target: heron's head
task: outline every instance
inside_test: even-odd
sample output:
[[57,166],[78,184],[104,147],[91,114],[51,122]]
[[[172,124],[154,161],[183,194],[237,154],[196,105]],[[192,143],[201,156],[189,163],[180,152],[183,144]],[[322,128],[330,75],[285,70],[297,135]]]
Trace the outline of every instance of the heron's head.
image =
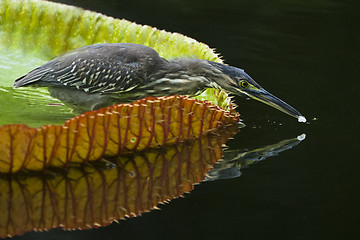
[[215,79],[216,83],[223,89],[233,94],[251,98],[257,100],[275,108],[285,113],[298,119],[299,122],[306,122],[305,117],[298,111],[285,102],[268,92],[252,79],[244,70],[234,67],[218,63],[209,62],[212,66],[216,68],[222,76],[218,75]]

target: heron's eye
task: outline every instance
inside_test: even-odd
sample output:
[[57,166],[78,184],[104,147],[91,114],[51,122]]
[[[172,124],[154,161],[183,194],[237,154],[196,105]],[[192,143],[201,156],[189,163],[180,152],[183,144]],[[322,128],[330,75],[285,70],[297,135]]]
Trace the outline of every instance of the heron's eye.
[[243,88],[247,88],[249,84],[248,82],[243,80],[244,81],[240,81],[240,86]]

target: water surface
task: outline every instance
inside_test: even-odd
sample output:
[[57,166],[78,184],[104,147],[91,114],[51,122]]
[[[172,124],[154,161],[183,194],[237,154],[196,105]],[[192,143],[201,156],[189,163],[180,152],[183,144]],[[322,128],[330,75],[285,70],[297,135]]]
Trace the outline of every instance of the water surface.
[[69,3],[119,18],[125,18],[135,22],[185,34],[209,45],[223,55],[226,63],[243,68],[266,89],[294,106],[308,118],[310,124],[299,124],[295,119],[255,101],[245,101],[236,97],[238,109],[247,126],[228,144],[230,149],[251,149],[267,145],[305,133],[307,139],[294,148],[243,170],[241,177],[208,182],[198,185],[192,193],[161,207],[161,211],[156,211],[103,228],[84,231],[67,232],[60,230],[52,230],[47,233],[29,233],[17,239],[126,239],[317,239],[355,239],[359,238],[359,173],[360,167],[358,145],[360,122],[357,108],[359,85],[358,55],[360,51],[359,18],[359,2],[322,0],[312,1],[258,1],[244,0],[204,1],[174,1],[143,1],[139,0],[127,1],[104,0],[100,1],[59,1]]

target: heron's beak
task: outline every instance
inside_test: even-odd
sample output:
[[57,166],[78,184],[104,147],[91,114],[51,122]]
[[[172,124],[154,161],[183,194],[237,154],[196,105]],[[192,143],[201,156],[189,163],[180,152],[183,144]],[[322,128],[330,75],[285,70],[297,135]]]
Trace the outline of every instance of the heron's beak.
[[281,111],[285,113],[298,119],[299,122],[306,122],[306,118],[298,111],[294,108],[285,102],[268,92],[262,88],[259,89],[255,91],[247,92],[247,95],[252,98],[259,101],[264,103]]

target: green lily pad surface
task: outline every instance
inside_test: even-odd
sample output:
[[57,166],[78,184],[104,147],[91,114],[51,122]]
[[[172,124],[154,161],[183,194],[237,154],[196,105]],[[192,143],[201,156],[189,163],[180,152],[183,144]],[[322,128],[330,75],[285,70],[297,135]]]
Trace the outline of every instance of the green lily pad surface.
[[23,52],[6,49],[1,49],[0,54],[0,125],[16,123],[25,123],[31,126],[39,127],[45,124],[53,123],[54,124],[62,124],[65,120],[74,116],[71,111],[71,109],[61,104],[58,100],[51,97],[46,89],[23,88],[14,90],[12,87],[14,80],[32,69],[42,65],[45,61],[34,56]]
[[[74,116],[70,108],[64,106],[56,99],[50,97],[46,89],[23,88],[14,90],[12,86],[14,80],[49,60],[70,50],[95,43],[116,42],[129,42],[147,45],[158,51],[160,55],[168,59],[183,56],[194,57],[221,62],[220,58],[206,45],[188,37],[175,33],[171,33],[147,26],[140,25],[124,20],[115,19],[101,14],[66,5],[44,1],[36,0],[19,1],[11,0],[1,0],[0,5],[0,125],[16,123],[24,123],[33,127],[37,127],[47,124],[59,124]],[[224,108],[232,106],[226,94],[213,89],[209,89],[197,98],[204,100],[208,100]]]

